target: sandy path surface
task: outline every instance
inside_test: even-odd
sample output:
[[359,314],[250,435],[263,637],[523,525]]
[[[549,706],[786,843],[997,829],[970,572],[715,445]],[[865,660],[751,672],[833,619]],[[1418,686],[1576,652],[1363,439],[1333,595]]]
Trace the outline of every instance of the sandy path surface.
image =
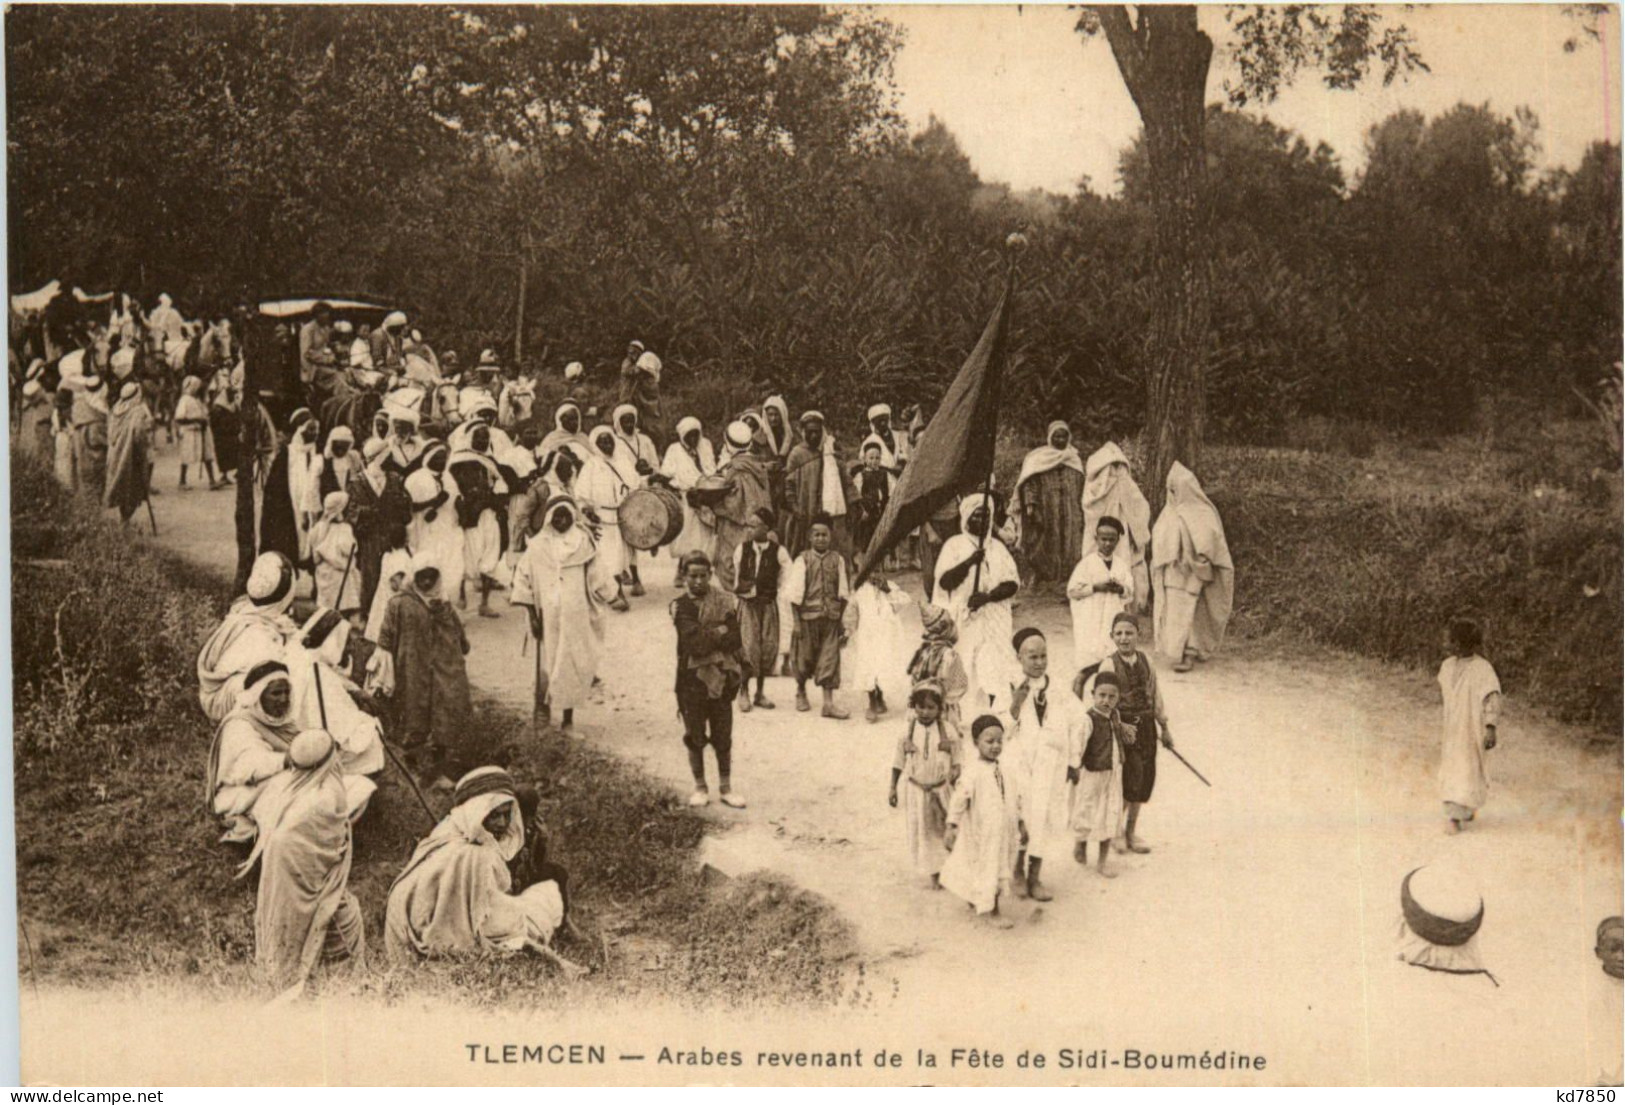
[[[1106,882],[1064,859],[1047,864],[1053,904],[1012,903],[1012,930],[988,931],[947,894],[930,892],[909,874],[899,815],[884,800],[900,714],[866,725],[857,693],[842,693],[855,718],[841,724],[794,712],[791,681],[768,681],[779,708],[736,719],[734,782],[751,804],[741,813],[712,806],[707,860],[733,874],[767,867],[829,898],[852,923],[872,958],[873,1011],[926,1044],[990,1046],[1061,1049],[1266,1055],[1266,1082],[1587,1084],[1619,1060],[1619,1026],[1589,1023],[1601,972],[1591,950],[1596,922],[1621,908],[1620,747],[1537,718],[1513,698],[1493,760],[1491,802],[1467,834],[1445,837],[1435,787],[1438,708],[1431,674],[1333,658],[1290,660],[1244,644],[1188,675],[1161,672],[1177,744],[1215,784],[1208,790],[1165,753],[1141,829],[1155,852],[1119,861],[1120,878]],[[601,699],[578,711],[579,736],[634,761],[684,794],[690,786],[672,694],[671,564],[664,557],[643,571],[651,593],[611,620]],[[1500,988],[1481,977],[1445,977],[1394,962],[1399,880],[1413,867],[1440,859],[1463,865],[1479,880],[1488,907],[1480,945]],[[176,494],[173,452],[164,448],[155,480],[161,543],[225,573],[233,566],[230,492]],[[485,691],[529,711],[531,661],[520,653],[523,617],[507,608],[498,620],[469,617],[471,677]],[[1069,654],[1069,632],[1059,603],[1020,607],[1016,624],[1038,624],[1050,634],[1052,656]],[[1201,1082],[1224,1076],[1198,1070],[1158,1074],[1157,1082]],[[1055,1078],[1116,1081],[1100,1073]]]

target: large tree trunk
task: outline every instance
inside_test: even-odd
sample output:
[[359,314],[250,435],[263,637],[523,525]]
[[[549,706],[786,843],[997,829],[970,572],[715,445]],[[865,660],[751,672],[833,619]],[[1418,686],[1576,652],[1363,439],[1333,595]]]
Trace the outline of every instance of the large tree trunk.
[[1152,312],[1145,346],[1146,412],[1142,435],[1145,489],[1155,511],[1162,508],[1167,470],[1177,460],[1196,470],[1200,464],[1205,418],[1205,381],[1211,310],[1211,281],[1204,201],[1205,151],[1205,88],[1213,48],[1210,38],[1198,28],[1196,8],[1190,5],[1140,6],[1136,22],[1120,5],[1097,9],[1125,81],[1142,117],[1154,214]]

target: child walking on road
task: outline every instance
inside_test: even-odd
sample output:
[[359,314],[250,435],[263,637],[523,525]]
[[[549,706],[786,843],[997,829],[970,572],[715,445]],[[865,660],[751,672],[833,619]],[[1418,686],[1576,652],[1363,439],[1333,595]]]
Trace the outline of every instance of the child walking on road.
[[947,852],[943,844],[951,789],[960,772],[959,733],[942,719],[943,697],[940,686],[930,681],[917,684],[909,697],[913,715],[904,734],[899,740],[892,768],[888,804],[895,809],[900,804],[899,783],[904,783],[901,805],[904,812],[904,829],[910,860],[918,874],[929,875],[933,889],[941,889],[940,874]]
[[1482,643],[1482,630],[1470,619],[1456,618],[1448,624],[1445,643],[1451,655],[1444,660],[1437,676],[1443,697],[1442,744],[1439,776],[1449,835],[1460,832],[1486,801],[1489,787],[1486,752],[1495,748],[1502,691],[1493,665],[1477,653]]
[[[1021,821],[1020,801],[1013,781],[1007,779],[999,763],[1005,736],[1003,724],[996,716],[983,714],[972,723],[972,735],[977,753],[966,765],[949,804],[944,844],[950,853],[941,870],[941,885],[968,903],[978,914],[998,918],[1000,899],[1008,884],[1017,848],[1025,845],[1027,832]],[[1010,927],[1009,922],[1000,920],[1001,927]]]

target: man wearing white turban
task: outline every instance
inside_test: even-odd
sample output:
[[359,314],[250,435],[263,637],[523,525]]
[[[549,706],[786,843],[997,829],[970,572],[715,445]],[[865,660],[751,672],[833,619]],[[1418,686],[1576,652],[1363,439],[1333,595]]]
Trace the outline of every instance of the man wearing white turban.
[[753,437],[750,427],[740,420],[729,424],[725,431],[725,442],[735,450],[721,466],[718,473],[727,487],[717,498],[713,511],[716,521],[717,541],[714,561],[719,584],[731,592],[734,587],[735,550],[753,533],[759,511],[772,506],[770,479],[771,475],[768,463],[751,448]]
[[179,311],[174,307],[172,298],[166,293],[161,293],[158,298],[158,304],[148,316],[148,326],[150,331],[159,337],[166,346],[171,342],[181,341],[184,337],[184,322]]
[[1400,889],[1400,911],[1396,936],[1399,959],[1406,964],[1447,975],[1485,975],[1498,989],[1499,983],[1483,964],[1476,938],[1486,914],[1483,899],[1469,878],[1447,865],[1427,865],[1411,871],[1402,881]]
[[672,548],[676,569],[675,585],[682,586],[681,559],[683,554],[696,551],[703,552],[709,557],[715,554],[716,531],[714,514],[709,506],[696,505],[688,501],[685,493],[694,488],[702,478],[715,475],[717,467],[712,445],[703,435],[701,421],[691,416],[678,421],[676,428],[676,438],[667,449],[659,473],[670,481],[672,487],[683,494],[684,527]]
[[598,565],[598,546],[574,501],[566,496],[555,496],[545,507],[542,525],[517,561],[510,601],[528,611],[530,632],[536,643],[545,699],[542,705],[546,717],[557,707],[562,728],[571,728],[574,708],[586,700],[597,674],[604,643],[604,606],[618,594],[617,582]]
[[822,413],[807,410],[799,419],[804,439],[793,448],[786,463],[785,492],[788,514],[785,520],[785,546],[793,559],[807,548],[811,518],[819,514],[828,514],[832,520],[833,547],[850,560],[852,544],[848,513],[853,497],[850,477],[841,464],[836,451],[834,438],[827,430]]
[[404,313],[396,311],[390,313],[372,334],[369,343],[371,363],[369,367],[394,375],[400,374],[404,367],[403,338],[408,319]]
[[1012,515],[1018,520],[1019,546],[1026,554],[1039,581],[1065,580],[1082,555],[1085,538],[1081,509],[1085,466],[1072,442],[1071,430],[1063,420],[1049,424],[1044,444],[1029,451],[1024,458],[1013,492]]
[[964,496],[960,504],[961,532],[946,540],[937,561],[934,601],[948,612],[954,625],[959,626],[959,650],[970,688],[967,699],[969,713],[978,713],[994,699],[1004,700],[1010,695],[1010,687],[1024,677],[1011,649],[1012,629],[1012,601],[1019,588],[1019,573],[1010,552],[993,530],[995,506],[986,494]]
[[286,642],[298,629],[287,613],[293,601],[294,572],[290,561],[278,552],[266,552],[256,558],[246,584],[246,594],[236,600],[221,623],[201,648],[197,662],[200,704],[210,720],[218,722],[231,711],[243,686],[243,677],[249,669],[262,662],[281,659]]

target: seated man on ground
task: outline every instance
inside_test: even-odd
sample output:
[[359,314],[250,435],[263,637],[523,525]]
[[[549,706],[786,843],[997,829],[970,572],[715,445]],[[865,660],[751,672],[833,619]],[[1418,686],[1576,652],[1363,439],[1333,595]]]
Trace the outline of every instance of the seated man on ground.
[[549,945],[566,916],[561,883],[551,879],[532,884],[515,895],[509,864],[524,850],[525,834],[514,780],[504,769],[492,766],[474,769],[458,781],[453,797],[454,808],[417,847],[410,861],[392,885],[386,910],[385,939],[387,954],[392,961],[483,953],[510,953],[529,948],[572,976],[587,970],[557,955]]

